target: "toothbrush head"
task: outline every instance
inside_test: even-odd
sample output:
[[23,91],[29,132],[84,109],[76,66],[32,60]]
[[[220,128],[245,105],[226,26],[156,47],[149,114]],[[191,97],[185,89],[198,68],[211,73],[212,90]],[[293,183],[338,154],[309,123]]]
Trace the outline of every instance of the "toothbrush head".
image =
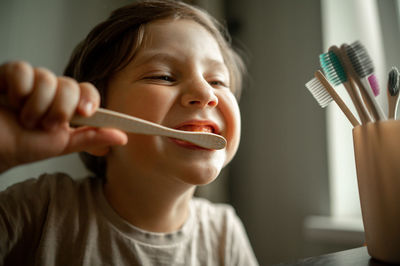
[[368,77],[368,81],[372,90],[373,93],[375,97],[379,95],[380,91],[380,89],[376,76],[373,74]]
[[374,73],[374,66],[372,61],[365,47],[358,40],[350,45],[344,45],[346,53],[347,54],[354,69],[356,73],[360,78],[364,78],[368,77],[368,81],[374,95],[374,96],[378,96],[380,92],[379,84]]
[[397,68],[396,67],[392,67],[391,71],[389,72],[388,79],[388,90],[391,96],[397,96],[399,92],[400,81],[399,80],[399,72]]
[[319,57],[320,60],[320,64],[323,70],[325,75],[329,81],[331,83],[335,86],[337,86],[347,81],[347,76],[343,67],[338,57],[334,52],[330,51],[329,52],[321,54]]
[[372,61],[367,51],[363,45],[358,40],[350,45],[345,45],[346,54],[347,54],[352,64],[355,71],[360,78],[363,78],[372,74],[373,74],[374,70],[374,66]]
[[330,103],[333,99],[323,85],[323,84],[315,77],[305,84],[306,87],[310,92],[321,107],[324,108]]

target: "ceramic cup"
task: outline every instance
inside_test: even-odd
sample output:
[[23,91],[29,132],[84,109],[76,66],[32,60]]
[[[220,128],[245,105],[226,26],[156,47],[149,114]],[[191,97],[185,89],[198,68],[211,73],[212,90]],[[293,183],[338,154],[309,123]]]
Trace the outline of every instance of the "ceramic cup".
[[383,121],[384,122],[369,123],[365,125],[354,127],[353,132],[354,148],[359,192],[363,221],[368,252],[371,257],[385,262],[394,263],[400,263],[400,121],[393,120]]

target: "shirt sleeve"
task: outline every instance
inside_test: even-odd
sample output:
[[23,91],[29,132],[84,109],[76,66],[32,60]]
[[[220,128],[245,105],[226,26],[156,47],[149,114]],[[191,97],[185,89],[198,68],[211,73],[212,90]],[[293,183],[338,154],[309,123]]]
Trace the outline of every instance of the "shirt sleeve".
[[49,195],[46,183],[46,177],[43,176],[37,179],[29,179],[23,182],[11,186],[5,190],[0,192],[0,266],[7,262],[7,257],[12,257],[17,258],[22,256],[29,256],[35,249],[35,244],[40,240],[40,229],[44,221],[46,215],[46,211],[49,199]]

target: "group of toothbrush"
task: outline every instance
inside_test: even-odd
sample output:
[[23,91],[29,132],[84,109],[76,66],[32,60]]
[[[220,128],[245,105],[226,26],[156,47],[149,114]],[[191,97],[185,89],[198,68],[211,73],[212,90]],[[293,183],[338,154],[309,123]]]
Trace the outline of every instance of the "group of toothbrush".
[[[339,47],[335,46],[331,46],[328,52],[319,55],[320,63],[323,73],[319,70],[315,72],[315,77],[305,85],[312,94],[322,108],[326,107],[333,99],[354,127],[360,125],[365,124],[369,122],[382,121],[389,119],[397,119],[397,111],[399,100],[400,75],[397,67],[392,67],[388,75],[387,90],[388,88],[388,110],[386,114],[377,102],[375,97],[379,95],[380,91],[378,83],[374,74],[374,68],[373,63],[368,53],[363,45],[358,40],[350,45],[344,44]],[[359,121],[336,92],[334,88],[342,84],[349,95],[357,113]]]

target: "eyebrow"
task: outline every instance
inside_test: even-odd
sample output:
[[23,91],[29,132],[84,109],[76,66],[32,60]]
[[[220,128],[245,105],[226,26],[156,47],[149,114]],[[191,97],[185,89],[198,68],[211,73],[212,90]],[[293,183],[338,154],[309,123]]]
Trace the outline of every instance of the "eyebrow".
[[[161,62],[183,63],[183,60],[181,60],[175,56],[170,54],[166,52],[146,52],[140,56],[139,60],[137,60],[135,65],[139,66],[144,65],[154,60]],[[205,62],[215,68],[220,69],[229,73],[228,67],[227,67],[225,63],[215,59],[210,58],[206,58]]]
[[171,62],[177,62],[181,61],[174,56],[173,56],[167,53],[161,52],[148,52],[143,54],[136,60],[135,65],[139,66],[144,65],[152,61]]

